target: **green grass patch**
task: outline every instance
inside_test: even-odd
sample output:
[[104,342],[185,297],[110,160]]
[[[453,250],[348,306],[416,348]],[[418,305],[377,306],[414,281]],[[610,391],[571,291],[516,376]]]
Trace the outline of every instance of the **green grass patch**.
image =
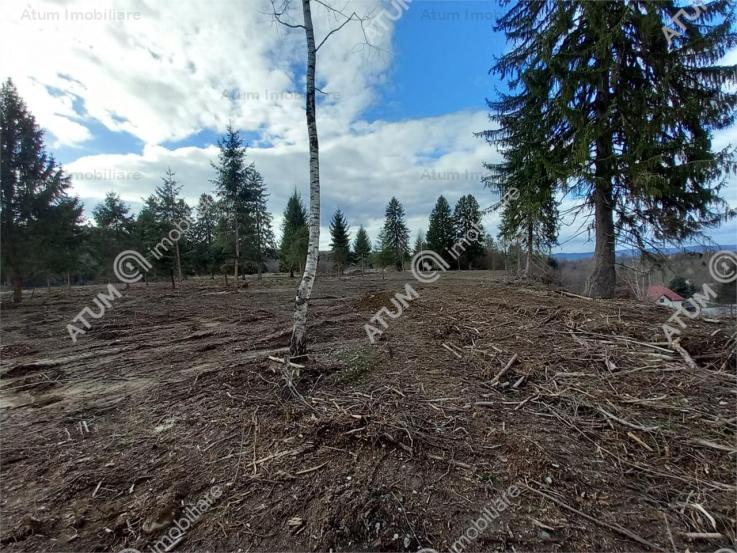
[[356,383],[361,381],[369,372],[373,368],[379,363],[379,353],[372,347],[368,346],[364,346],[353,349],[349,349],[341,352],[336,356],[345,364],[345,368],[337,372],[336,377],[339,382],[344,383]]

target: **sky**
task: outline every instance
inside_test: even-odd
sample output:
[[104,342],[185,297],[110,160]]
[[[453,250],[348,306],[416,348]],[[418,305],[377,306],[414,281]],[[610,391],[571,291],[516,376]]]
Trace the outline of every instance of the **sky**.
[[[0,78],[10,77],[45,131],[48,148],[72,176],[72,192],[84,202],[87,216],[110,190],[118,194],[137,212],[169,166],[176,174],[187,202],[194,207],[200,194],[214,192],[212,162],[217,158],[217,140],[230,121],[248,142],[248,158],[265,177],[277,236],[288,196],[297,188],[305,200],[309,197],[308,148],[304,106],[305,44],[304,31],[281,26],[272,19],[270,0],[105,0],[93,1],[61,0],[37,2],[5,1],[0,7],[3,24]],[[507,46],[503,36],[493,31],[494,18],[501,13],[497,1],[463,0],[404,0],[405,10],[383,0],[337,0],[332,6],[372,18],[370,23],[350,23],[329,38],[317,54],[318,110],[322,196],[321,249],[329,248],[328,224],[335,209],[343,210],[354,233],[362,224],[374,240],[379,234],[388,200],[395,195],[404,206],[412,236],[428,226],[428,216],[438,196],[443,194],[453,206],[462,195],[473,194],[483,208],[497,202],[498,196],[482,186],[483,164],[501,159],[495,149],[473,134],[491,128],[485,101],[504,85],[487,71]],[[556,252],[586,252],[594,249],[586,218],[565,215]],[[343,20],[313,1],[313,16],[318,41]],[[737,220],[708,233],[717,244],[737,243]],[[736,126],[715,135],[715,148],[737,142]],[[737,176],[733,175],[724,195],[731,207],[737,207]],[[496,237],[499,214],[494,212],[483,219],[486,230]],[[301,9],[284,14],[285,21],[301,23]],[[564,197],[560,211],[567,212],[575,201]],[[732,51],[726,62],[737,63],[737,51]]]

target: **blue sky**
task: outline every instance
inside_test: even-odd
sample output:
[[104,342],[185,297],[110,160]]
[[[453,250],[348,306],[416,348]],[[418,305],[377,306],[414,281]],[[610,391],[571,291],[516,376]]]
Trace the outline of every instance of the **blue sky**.
[[381,102],[368,111],[367,118],[379,118],[389,120],[440,115],[454,111],[486,109],[485,98],[492,96],[498,79],[487,74],[495,56],[505,51],[504,35],[493,31],[494,19],[499,10],[496,2],[458,0],[448,1],[414,2],[398,22],[394,38],[394,57],[390,83],[381,89]]
[[[245,8],[229,0],[187,1],[122,0],[97,2],[43,0],[35,4],[4,3],[0,9],[6,29],[1,39],[30,45],[22,50],[3,48],[0,66],[11,76],[42,126],[47,129],[49,148],[74,176],[72,189],[84,202],[88,212],[112,189],[137,210],[169,166],[178,174],[186,199],[193,205],[202,192],[212,192],[210,161],[218,155],[214,146],[228,121],[241,130],[249,145],[249,156],[266,178],[277,234],[286,199],[294,188],[308,196],[307,142],[303,102],[305,53],[303,33],[276,25],[270,17],[268,0],[249,0]],[[414,0],[398,20],[371,38],[376,48],[367,48],[358,25],[350,25],[331,37],[318,56],[318,82],[327,95],[319,99],[318,118],[321,145],[322,207],[321,248],[329,245],[327,227],[332,211],[341,207],[354,229],[363,224],[374,239],[379,233],[387,200],[395,194],[404,205],[412,233],[427,226],[427,216],[441,193],[453,204],[462,194],[473,193],[484,207],[498,198],[481,186],[482,162],[498,160],[497,152],[472,134],[490,127],[485,101],[500,85],[487,71],[506,46],[503,36],[493,31],[494,18],[501,12],[497,2]],[[561,251],[593,251],[591,237],[579,229],[582,221],[565,220],[561,230]],[[347,9],[376,17],[389,3],[382,0],[341,0]],[[313,10],[318,40],[337,22],[320,6]],[[718,243],[736,243],[737,222],[711,233]],[[716,137],[717,147],[732,143],[737,133],[732,128]],[[725,194],[730,204],[737,207],[737,193],[734,179]],[[496,235],[497,213],[484,219],[487,230]],[[94,11],[116,9],[117,20],[106,20]],[[72,20],[70,11],[87,15],[86,20]],[[27,40],[36,33],[44,40]],[[289,14],[298,23],[299,11]]]

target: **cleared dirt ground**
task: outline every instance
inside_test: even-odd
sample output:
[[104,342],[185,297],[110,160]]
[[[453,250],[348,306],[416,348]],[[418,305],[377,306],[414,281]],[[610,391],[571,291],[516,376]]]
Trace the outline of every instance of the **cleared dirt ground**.
[[[481,514],[513,484],[522,491],[476,539],[463,541],[463,551],[712,551],[735,546],[737,485],[734,324],[690,321],[681,344],[697,367],[668,345],[660,328],[671,312],[626,301],[592,301],[568,297],[542,287],[502,282],[498,274],[472,272],[443,274],[437,284],[420,285],[405,275],[318,279],[310,309],[311,358],[304,365],[295,395],[284,384],[282,365],[267,358],[283,355],[289,339],[295,281],[283,278],[237,290],[207,280],[189,281],[175,292],[165,284],[135,285],[74,345],[65,326],[103,288],[39,291],[16,309],[3,298],[0,380],[2,548],[8,551],[146,551],[216,485],[223,493],[171,548],[180,551],[414,551],[426,547],[447,552]],[[420,294],[372,346],[362,326],[409,281]]]

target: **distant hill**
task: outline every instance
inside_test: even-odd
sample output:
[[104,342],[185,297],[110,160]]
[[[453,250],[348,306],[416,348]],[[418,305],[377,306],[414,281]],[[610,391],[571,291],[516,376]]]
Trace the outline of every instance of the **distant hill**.
[[[737,251],[737,243],[730,245],[722,245],[710,247],[704,246],[692,246],[676,248],[666,248],[664,251],[669,255],[686,252],[693,252],[698,253],[708,251],[724,250]],[[566,253],[553,254],[553,258],[560,260],[574,260],[587,259],[593,257],[594,252]],[[631,257],[638,254],[637,250],[630,249],[628,250],[617,250],[615,255],[619,258]]]

